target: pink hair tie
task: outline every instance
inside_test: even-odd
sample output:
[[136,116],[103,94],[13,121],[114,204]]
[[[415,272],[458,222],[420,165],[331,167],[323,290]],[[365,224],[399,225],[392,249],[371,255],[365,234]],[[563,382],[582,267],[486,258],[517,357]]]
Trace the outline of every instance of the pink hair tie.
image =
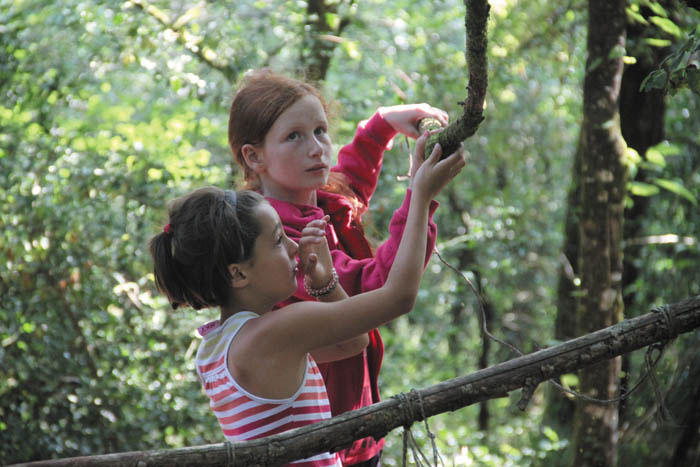
[[164,233],[169,234],[170,232],[170,227],[171,227],[169,223],[164,226],[163,231]]

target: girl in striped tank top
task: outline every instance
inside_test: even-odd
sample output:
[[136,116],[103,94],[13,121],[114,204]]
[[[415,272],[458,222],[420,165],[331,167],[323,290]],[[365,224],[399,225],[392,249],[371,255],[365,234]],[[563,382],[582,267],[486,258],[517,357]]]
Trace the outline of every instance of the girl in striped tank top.
[[[427,133],[417,140],[414,158],[420,166],[413,176],[410,204],[405,230],[387,280],[381,288],[348,298],[338,280],[326,240],[325,231],[328,217],[310,222],[303,231],[298,245],[286,236],[276,210],[259,194],[246,190],[237,192],[210,187],[197,190],[169,204],[169,220],[162,232],[153,237],[150,244],[156,285],[168,298],[173,308],[187,305],[196,309],[219,307],[220,319],[199,329],[203,337],[196,359],[197,372],[226,439],[240,441],[261,438],[330,418],[330,409],[325,387],[315,362],[360,353],[368,343],[367,332],[411,310],[415,301],[423,269],[430,202],[465,165],[462,148],[442,161],[440,147],[436,146],[427,160],[422,162]],[[337,454],[324,452],[288,464],[298,466],[341,466]],[[275,311],[274,305],[293,295],[299,280],[314,300],[294,303]],[[301,128],[293,140],[281,142],[301,145],[306,151],[313,152],[315,143]]]

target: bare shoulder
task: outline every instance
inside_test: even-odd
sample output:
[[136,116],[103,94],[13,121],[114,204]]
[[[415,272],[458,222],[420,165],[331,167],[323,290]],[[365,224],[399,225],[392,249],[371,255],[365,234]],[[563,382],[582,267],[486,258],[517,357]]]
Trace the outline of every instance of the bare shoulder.
[[267,313],[261,317],[250,320],[243,325],[231,344],[228,351],[228,368],[235,381],[244,389],[250,393],[260,397],[274,399],[286,399],[296,392],[303,378],[307,357],[306,353],[293,346],[276,342],[273,335],[277,319],[273,316],[267,318]]

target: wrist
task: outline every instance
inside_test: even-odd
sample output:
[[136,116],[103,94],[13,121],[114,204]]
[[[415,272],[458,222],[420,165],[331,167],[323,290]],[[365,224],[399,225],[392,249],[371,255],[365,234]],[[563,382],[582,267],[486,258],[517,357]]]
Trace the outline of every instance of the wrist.
[[412,193],[411,204],[416,206],[420,208],[427,208],[430,204],[433,198],[427,190],[423,190],[419,188],[414,186],[412,189]]
[[306,293],[312,297],[316,298],[321,297],[327,295],[333,291],[337,286],[339,282],[339,278],[335,268],[332,268],[331,273],[331,277],[323,286],[319,287],[312,287],[312,284],[310,283],[309,276],[305,276],[303,281],[303,285]]

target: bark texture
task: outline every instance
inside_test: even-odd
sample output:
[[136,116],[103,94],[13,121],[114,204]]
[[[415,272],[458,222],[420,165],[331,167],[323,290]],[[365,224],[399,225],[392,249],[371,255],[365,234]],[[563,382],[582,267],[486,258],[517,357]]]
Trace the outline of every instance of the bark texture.
[[[462,103],[463,111],[461,115],[441,132],[428,140],[425,153],[430,154],[436,142],[441,145],[443,157],[450,155],[459,148],[460,144],[475,133],[483,119],[483,109],[488,81],[486,52],[487,48],[487,24],[490,8],[487,0],[465,0],[466,12],[465,17],[466,39],[466,60],[469,77],[466,100]],[[418,124],[421,132],[429,128],[436,128],[440,125],[426,120]]]
[[[578,334],[587,334],[622,320],[623,306],[621,289],[622,273],[622,236],[626,171],[623,161],[625,144],[621,134],[618,104],[625,49],[625,0],[588,0],[588,22],[587,57],[583,101],[583,120],[581,138],[581,211],[579,227],[581,291],[577,317]],[[603,406],[579,400],[576,405],[573,436],[574,464],[578,466],[615,466],[618,423],[617,404]],[[616,358],[593,365],[580,373],[580,391],[588,396],[600,399],[614,399],[619,385],[620,359]]]

